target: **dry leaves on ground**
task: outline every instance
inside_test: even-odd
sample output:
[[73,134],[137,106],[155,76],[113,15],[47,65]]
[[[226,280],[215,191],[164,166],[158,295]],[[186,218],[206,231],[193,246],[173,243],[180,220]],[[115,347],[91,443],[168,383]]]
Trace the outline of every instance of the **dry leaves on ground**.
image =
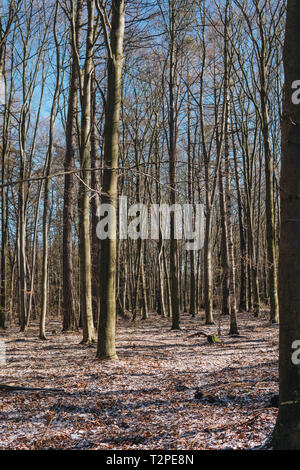
[[0,449],[161,449],[176,450],[209,449],[248,449],[262,444],[271,432],[276,420],[277,409],[270,406],[270,400],[278,388],[277,366],[278,354],[278,327],[268,324],[267,314],[260,321],[247,314],[239,314],[240,337],[228,337],[228,318],[222,318],[221,344],[209,345],[204,337],[187,338],[195,331],[202,330],[209,334],[217,334],[217,326],[205,327],[199,316],[193,320],[187,313],[182,318],[182,331],[170,331],[170,321],[153,313],[148,321],[135,324],[119,320],[117,339],[119,360],[101,362],[95,358],[96,347],[80,346],[80,333],[60,334],[60,323],[50,323],[47,343],[37,339],[37,328],[33,326],[25,336],[15,329],[3,334],[7,350],[7,364],[1,367],[0,383],[53,390],[0,391]]

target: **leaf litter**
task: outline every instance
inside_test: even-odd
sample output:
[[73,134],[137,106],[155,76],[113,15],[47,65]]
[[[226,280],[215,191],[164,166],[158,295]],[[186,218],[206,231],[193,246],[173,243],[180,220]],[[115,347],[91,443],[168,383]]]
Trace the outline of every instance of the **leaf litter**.
[[[37,337],[37,325],[33,325],[25,335],[13,328],[1,336],[6,345],[6,364],[1,366],[0,384],[29,388],[29,390],[0,390],[0,449],[38,449],[149,450],[183,450],[250,449],[263,444],[271,433],[276,421],[277,409],[273,404],[275,395],[278,391],[278,326],[270,325],[266,311],[259,320],[246,313],[239,314],[240,336],[228,337],[229,317],[221,317],[221,336],[217,326],[203,326],[203,317],[192,318],[187,314],[182,315],[181,331],[170,331],[170,321],[153,313],[148,321],[133,323],[118,319],[117,346],[119,361],[100,361],[96,359],[96,346],[89,347],[80,345],[81,336],[80,332],[60,334],[60,323],[54,321],[49,324],[48,341],[39,341]],[[204,336],[188,337],[198,331],[220,336],[221,343],[209,344]]]

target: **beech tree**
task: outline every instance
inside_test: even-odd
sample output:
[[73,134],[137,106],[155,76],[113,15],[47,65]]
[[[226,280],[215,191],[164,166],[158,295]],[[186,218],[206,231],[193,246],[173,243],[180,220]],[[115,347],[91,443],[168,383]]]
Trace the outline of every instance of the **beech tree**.
[[87,6],[88,10],[88,25],[86,43],[86,54],[82,77],[82,82],[80,91],[81,107],[81,119],[80,152],[81,176],[79,195],[79,223],[80,239],[79,243],[80,249],[80,300],[83,330],[83,343],[88,344],[96,341],[92,308],[92,282],[91,277],[92,273],[91,256],[90,223],[89,200],[90,174],[89,170],[90,166],[91,138],[91,118],[92,114],[91,83],[93,75],[93,61],[95,34],[95,0],[88,2]]
[[97,357],[101,359],[117,359],[115,344],[116,312],[116,260],[117,236],[116,213],[118,190],[119,142],[120,111],[121,107],[121,89],[123,54],[123,44],[125,24],[125,0],[111,0],[111,24],[108,23],[104,5],[99,0],[97,4],[98,10],[101,17],[105,38],[107,53],[107,95],[105,107],[104,152],[104,165],[101,203],[110,204],[116,210],[112,214],[110,224],[111,229],[109,238],[102,240],[101,247],[100,298],[100,311],[98,331],[98,342]]
[[300,236],[300,163],[299,159],[300,145],[300,103],[299,99],[300,61],[300,6],[298,0],[288,0],[285,44],[284,49],[285,83],[284,90],[284,100],[282,126],[282,165],[280,186],[281,202],[280,260],[279,265],[279,300],[280,322],[280,363],[279,367],[280,383],[279,410],[277,422],[273,438],[273,445],[275,449],[286,450],[300,450],[300,399],[299,395],[300,385],[300,367],[299,360],[300,330],[299,318],[300,314],[299,292]]
[[73,273],[73,229],[74,207],[74,198],[75,186],[74,182],[75,176],[72,172],[75,167],[75,157],[78,140],[77,135],[78,102],[79,88],[79,80],[80,68],[78,62],[78,52],[80,48],[81,27],[83,4],[82,0],[77,0],[77,3],[71,2],[71,10],[69,14],[70,28],[70,34],[71,66],[69,87],[68,110],[66,128],[66,152],[64,164],[64,168],[66,173],[64,179],[64,209],[63,217],[64,221],[63,230],[63,330],[67,331],[76,327],[77,323],[75,311],[74,286]]
[[2,185],[1,192],[1,231],[2,235],[1,240],[1,272],[0,295],[0,329],[5,329],[6,314],[7,306],[7,230],[7,225],[8,221],[7,212],[7,188],[5,187],[7,166],[7,162],[9,142],[9,131],[11,119],[11,113],[13,90],[12,86],[9,95],[6,91],[7,86],[6,71],[6,43],[10,32],[14,26],[14,21],[21,5],[21,1],[11,0],[5,12],[4,18],[0,17],[0,80],[1,92],[0,105],[4,106],[4,111],[2,121],[3,128],[2,139],[1,162],[2,167],[1,176],[1,181]]

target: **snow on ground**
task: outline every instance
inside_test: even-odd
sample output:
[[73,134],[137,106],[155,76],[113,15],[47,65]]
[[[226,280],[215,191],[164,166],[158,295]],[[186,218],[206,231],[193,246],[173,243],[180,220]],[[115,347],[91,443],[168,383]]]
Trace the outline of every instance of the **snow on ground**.
[[15,328],[1,335],[6,344],[6,365],[0,365],[0,383],[4,384],[51,389],[39,391],[0,391],[0,449],[132,449],[189,450],[212,449],[248,449],[263,444],[272,431],[278,410],[270,406],[270,398],[278,391],[278,326],[269,325],[266,313],[260,321],[245,313],[238,315],[240,337],[228,337],[229,318],[222,318],[221,344],[209,345],[204,336],[189,338],[194,332],[202,330],[209,334],[217,334],[217,326],[203,327],[203,315],[192,319],[187,313],[182,316],[182,331],[170,331],[170,321],[152,313],[149,321],[134,323],[119,321],[117,339],[119,361],[100,361],[95,358],[96,347],[80,346],[81,333],[60,334],[60,323],[52,322],[48,328],[48,342],[42,342],[37,337],[37,327],[33,326],[25,336]]

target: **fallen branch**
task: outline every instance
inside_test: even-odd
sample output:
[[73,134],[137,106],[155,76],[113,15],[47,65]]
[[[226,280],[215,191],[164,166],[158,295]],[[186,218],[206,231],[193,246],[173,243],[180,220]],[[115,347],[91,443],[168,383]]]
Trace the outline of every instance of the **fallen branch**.
[[32,391],[52,392],[63,392],[63,390],[61,389],[59,389],[44,388],[30,387],[16,386],[12,385],[0,384],[0,390],[9,391],[25,391],[23,392]]
[[220,343],[220,339],[215,335],[211,335],[204,333],[206,332],[200,331],[192,335],[188,336],[188,338],[193,338],[199,336],[205,336],[210,344]]

